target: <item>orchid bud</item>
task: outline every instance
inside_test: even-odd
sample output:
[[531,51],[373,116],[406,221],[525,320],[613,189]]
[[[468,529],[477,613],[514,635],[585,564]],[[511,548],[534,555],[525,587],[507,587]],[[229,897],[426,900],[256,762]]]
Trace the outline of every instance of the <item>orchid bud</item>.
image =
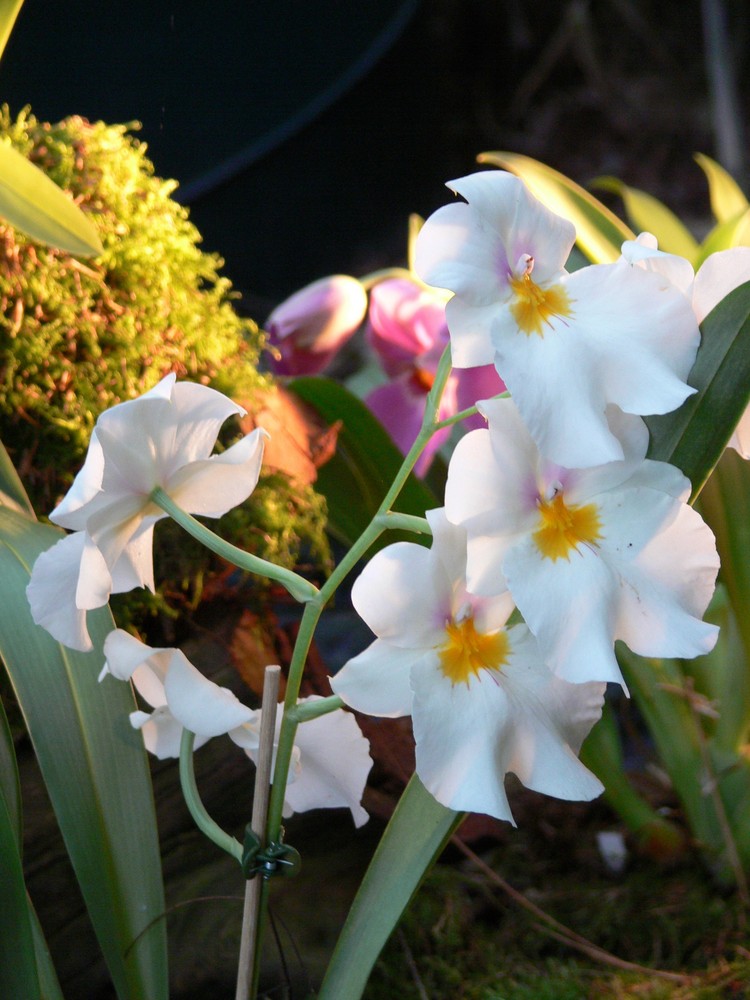
[[361,283],[351,276],[334,275],[319,280],[298,291],[272,311],[265,325],[275,355],[272,366],[276,373],[282,375],[297,375],[316,374],[323,370],[360,325],[367,309],[367,295]]

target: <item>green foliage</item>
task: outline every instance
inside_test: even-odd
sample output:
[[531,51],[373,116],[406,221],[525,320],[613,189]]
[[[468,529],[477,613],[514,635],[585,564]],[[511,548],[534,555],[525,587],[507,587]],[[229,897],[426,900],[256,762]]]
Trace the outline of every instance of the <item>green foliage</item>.
[[[119,997],[156,1000],[167,995],[166,933],[163,921],[164,901],[155,817],[148,765],[141,738],[128,723],[128,713],[134,709],[133,695],[124,684],[98,684],[104,637],[115,626],[106,607],[89,614],[88,623],[94,645],[93,652],[81,653],[62,647],[32,620],[25,592],[36,557],[60,537],[60,532],[13,510],[0,507],[0,589],[3,613],[0,634],[0,653],[18,701],[74,869],[100,945]],[[27,939],[17,941],[27,955],[36,945],[41,974],[50,977],[42,959],[42,940],[33,943],[35,919],[31,910]],[[22,906],[21,886],[16,879],[15,907]],[[0,818],[0,832],[12,828]]]
[[0,412],[4,441],[38,509],[47,510],[70,481],[83,456],[95,419],[105,408],[146,391],[168,371],[209,384],[235,398],[246,399],[261,381],[255,369],[262,340],[255,324],[236,315],[230,281],[219,274],[221,258],[199,250],[200,235],[186,212],[171,196],[177,183],[155,177],[144,146],[122,125],[113,126],[72,117],[54,125],[39,122],[26,110],[14,121],[5,107],[0,113],[0,133],[72,196],[97,226],[105,250],[95,262],[83,265],[64,252],[38,245],[6,225],[0,226],[0,251],[6,264],[0,275]]
[[318,996],[322,1000],[337,1000],[360,997],[367,983],[373,964],[425,874],[439,855],[448,839],[463,819],[463,815],[441,805],[425,790],[415,773],[410,780],[400,799],[361,884],[341,933]]
[[[403,456],[388,434],[364,403],[343,386],[327,378],[303,377],[294,380],[289,387],[298,397],[313,407],[328,424],[341,423],[335,455],[319,471],[318,488],[326,498],[328,510],[328,531],[342,543],[351,546],[370,523],[403,461]],[[425,511],[440,506],[439,500],[426,483],[411,474],[392,509],[422,517]],[[398,536],[390,532],[370,550],[370,554],[383,545],[392,543]]]

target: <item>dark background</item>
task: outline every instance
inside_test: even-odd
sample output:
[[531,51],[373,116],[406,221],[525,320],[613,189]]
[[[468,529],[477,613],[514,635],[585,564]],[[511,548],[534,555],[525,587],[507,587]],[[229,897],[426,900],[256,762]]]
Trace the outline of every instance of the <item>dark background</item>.
[[[158,174],[175,179],[208,248],[222,253],[228,274],[260,320],[268,306],[308,281],[335,271],[360,273],[402,260],[408,213],[427,214],[449,197],[443,182],[474,170],[475,154],[488,149],[508,149],[537,156],[581,182],[609,172],[662,198],[699,229],[708,225],[708,201],[703,176],[690,157],[696,149],[715,156],[717,117],[711,105],[700,0],[677,3],[628,0],[497,2],[482,0],[379,0],[355,5],[338,0],[216,0],[210,5],[186,0],[118,0],[114,2],[26,0],[0,68],[0,94],[15,113],[28,102],[39,118],[54,120],[73,113],[114,122],[139,121]],[[748,28],[744,1],[726,5],[729,45],[721,62],[742,64]],[[739,73],[740,112],[725,124],[741,133],[747,113],[745,78]]]

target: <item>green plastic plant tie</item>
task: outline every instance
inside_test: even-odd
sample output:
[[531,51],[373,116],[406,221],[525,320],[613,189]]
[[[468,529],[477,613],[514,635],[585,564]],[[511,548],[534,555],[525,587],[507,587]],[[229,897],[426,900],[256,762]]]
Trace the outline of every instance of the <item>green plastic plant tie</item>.
[[279,841],[270,843],[266,848],[262,850],[260,838],[252,829],[251,823],[246,828],[241,860],[241,867],[246,879],[250,879],[259,874],[264,880],[268,880],[274,876],[292,877],[298,874],[301,868],[301,858],[299,852],[292,846]]
[[155,487],[149,498],[195,539],[224,559],[243,570],[274,580],[284,586],[295,600],[305,603],[315,598],[319,592],[316,586],[292,571],[279,566],[246,552],[223,539],[178,506],[160,487]]

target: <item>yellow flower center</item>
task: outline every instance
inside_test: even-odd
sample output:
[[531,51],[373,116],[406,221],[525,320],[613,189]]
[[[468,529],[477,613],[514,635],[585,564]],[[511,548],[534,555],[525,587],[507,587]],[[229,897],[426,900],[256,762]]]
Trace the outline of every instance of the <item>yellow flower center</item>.
[[533,533],[533,538],[541,554],[554,562],[559,558],[569,559],[570,551],[582,543],[595,545],[602,536],[598,509],[594,503],[579,507],[567,507],[561,489],[548,501],[538,501],[540,520],[540,527]]
[[446,643],[439,650],[440,665],[443,673],[454,684],[468,682],[472,674],[477,674],[482,668],[497,669],[507,662],[509,654],[509,643],[505,630],[490,634],[478,633],[475,628],[473,618],[469,616],[459,622],[451,621],[445,625]]
[[549,325],[552,317],[569,317],[572,311],[569,296],[561,285],[553,285],[545,289],[535,283],[528,272],[519,277],[509,279],[514,298],[510,306],[511,312],[518,326],[527,336],[533,333],[543,337],[543,324]]

